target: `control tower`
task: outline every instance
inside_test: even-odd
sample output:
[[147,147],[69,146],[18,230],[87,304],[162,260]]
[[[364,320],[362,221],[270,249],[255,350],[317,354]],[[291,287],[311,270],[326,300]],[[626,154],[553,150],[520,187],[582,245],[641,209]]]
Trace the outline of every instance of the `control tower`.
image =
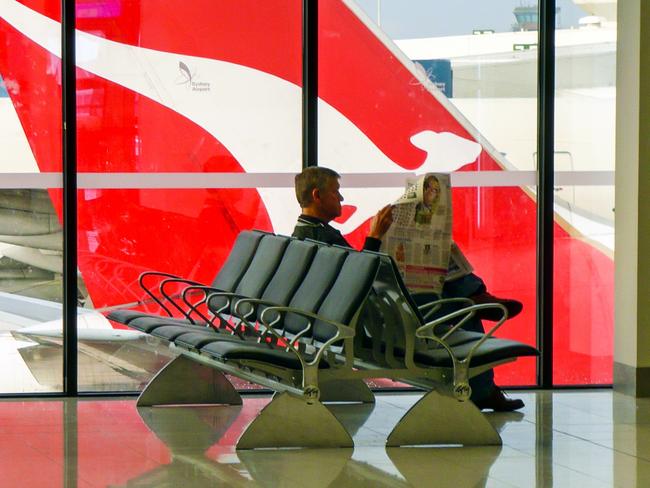
[[[539,24],[539,9],[537,4],[533,4],[531,5],[521,5],[512,10],[517,22],[512,25],[512,31],[537,31]],[[558,27],[560,23],[560,7],[556,7],[556,27]]]

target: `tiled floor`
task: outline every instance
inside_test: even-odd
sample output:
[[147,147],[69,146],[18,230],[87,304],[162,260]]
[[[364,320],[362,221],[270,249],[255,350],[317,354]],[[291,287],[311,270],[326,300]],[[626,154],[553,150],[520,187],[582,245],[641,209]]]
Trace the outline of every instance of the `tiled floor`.
[[527,402],[522,413],[487,415],[503,436],[503,447],[458,448],[384,448],[385,438],[397,420],[416,399],[415,395],[379,395],[375,406],[337,405],[333,411],[354,435],[355,449],[235,451],[233,445],[248,422],[269,399],[257,397],[246,397],[243,407],[207,407],[136,409],[134,400],[24,401],[0,401],[0,487],[9,487],[289,487],[552,487],[650,487],[650,400],[637,400],[604,390],[600,391],[513,393]]

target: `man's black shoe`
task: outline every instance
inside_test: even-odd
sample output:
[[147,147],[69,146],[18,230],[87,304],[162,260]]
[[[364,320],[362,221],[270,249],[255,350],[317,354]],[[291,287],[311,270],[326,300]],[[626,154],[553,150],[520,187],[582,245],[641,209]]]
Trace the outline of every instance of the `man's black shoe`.
[[507,397],[500,388],[495,387],[490,395],[486,398],[479,401],[474,401],[475,405],[481,410],[490,409],[496,412],[509,412],[518,410],[524,407],[524,402],[520,399],[512,399]]
[[[518,315],[523,310],[523,304],[517,300],[500,298],[493,295],[486,291],[482,293],[471,296],[470,299],[476,304],[499,303],[506,307],[508,314],[508,318],[512,318]],[[499,309],[495,308],[490,309],[485,309],[477,311],[476,315],[481,319],[484,319],[492,321],[497,321],[501,319],[502,313]]]

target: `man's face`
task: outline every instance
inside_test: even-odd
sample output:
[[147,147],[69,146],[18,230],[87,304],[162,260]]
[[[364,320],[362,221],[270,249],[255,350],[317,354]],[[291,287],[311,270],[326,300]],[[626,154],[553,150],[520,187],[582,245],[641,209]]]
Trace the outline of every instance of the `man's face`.
[[327,219],[327,221],[335,219],[341,215],[341,203],[343,200],[343,196],[339,193],[340,185],[337,178],[330,178],[324,189],[319,191],[319,198],[317,201],[319,211],[323,218]]

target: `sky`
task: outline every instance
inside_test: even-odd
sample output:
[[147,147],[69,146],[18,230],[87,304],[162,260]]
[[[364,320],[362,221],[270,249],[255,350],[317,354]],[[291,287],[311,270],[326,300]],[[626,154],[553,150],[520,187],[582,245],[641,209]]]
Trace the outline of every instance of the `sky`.
[[[498,32],[511,31],[515,20],[513,13],[514,7],[536,5],[535,0],[354,0],[376,23],[378,4],[381,4],[381,28],[393,39],[400,39],[470,34],[475,29],[492,29]],[[577,25],[579,18],[587,15],[583,10],[573,4],[572,0],[556,0],[556,5],[560,7],[559,20],[559,28],[567,28]]]

